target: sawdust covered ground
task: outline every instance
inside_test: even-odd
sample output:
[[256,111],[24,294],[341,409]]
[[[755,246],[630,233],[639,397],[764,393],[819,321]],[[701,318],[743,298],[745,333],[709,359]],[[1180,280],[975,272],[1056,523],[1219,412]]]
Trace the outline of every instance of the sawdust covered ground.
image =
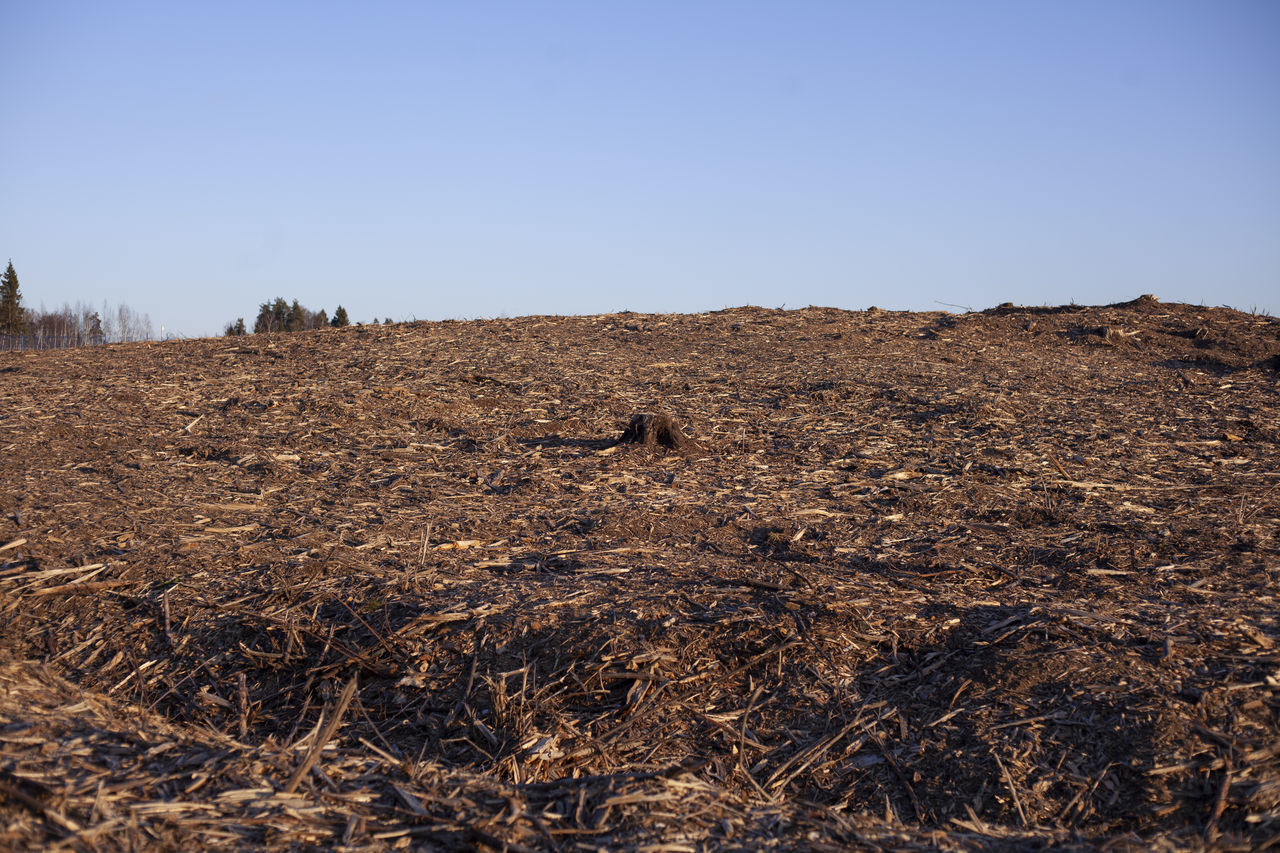
[[[0,846],[31,850],[384,848],[647,849],[1251,849],[1280,837],[1280,540],[1280,322],[1264,317],[1144,299],[1105,308],[1015,308],[967,314],[740,309],[697,315],[618,315],[412,324],[0,356]],[[690,441],[615,443],[639,413],[671,415]]]

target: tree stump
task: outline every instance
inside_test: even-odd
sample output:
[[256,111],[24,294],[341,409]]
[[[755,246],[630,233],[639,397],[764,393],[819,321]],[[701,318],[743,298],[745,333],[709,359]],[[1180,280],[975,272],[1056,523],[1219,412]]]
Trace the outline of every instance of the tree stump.
[[681,450],[697,447],[696,442],[685,436],[679,424],[667,415],[659,413],[644,413],[633,416],[617,444],[637,444],[648,447],[660,446],[668,449]]

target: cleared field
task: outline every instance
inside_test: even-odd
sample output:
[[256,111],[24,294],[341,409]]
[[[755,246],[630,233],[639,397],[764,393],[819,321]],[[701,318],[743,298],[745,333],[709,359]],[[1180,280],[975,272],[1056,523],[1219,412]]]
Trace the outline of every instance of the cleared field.
[[[1280,323],[1269,318],[1145,299],[1110,307],[1004,308],[967,315],[742,308],[700,315],[619,315],[412,324],[0,356],[0,848],[74,850],[252,848],[735,849],[1257,848],[1280,842]],[[616,441],[638,413],[670,414],[691,441],[677,449]]]

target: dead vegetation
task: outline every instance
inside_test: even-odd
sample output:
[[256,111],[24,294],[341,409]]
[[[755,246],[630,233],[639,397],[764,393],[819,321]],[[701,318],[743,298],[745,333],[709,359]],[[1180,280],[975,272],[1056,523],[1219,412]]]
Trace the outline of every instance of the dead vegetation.
[[1263,849],[1280,839],[1280,725],[1278,334],[1273,319],[1144,299],[1105,308],[1000,308],[974,315],[739,309],[700,315],[622,315],[434,323],[0,356],[0,611],[0,847],[27,850],[386,848],[598,849]]

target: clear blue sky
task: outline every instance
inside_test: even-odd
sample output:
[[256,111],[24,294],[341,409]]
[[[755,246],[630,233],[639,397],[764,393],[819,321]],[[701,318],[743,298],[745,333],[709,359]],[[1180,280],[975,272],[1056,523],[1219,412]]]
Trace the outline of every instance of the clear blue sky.
[[1160,299],[1280,311],[1280,3],[1275,0],[1174,0],[718,2],[85,2],[1,0],[0,261],[12,257],[28,304],[121,301],[173,332],[208,335],[277,294],[328,311],[343,302],[354,320],[714,309],[741,304],[939,309],[938,301],[960,305],[1101,303],[1154,292]]

